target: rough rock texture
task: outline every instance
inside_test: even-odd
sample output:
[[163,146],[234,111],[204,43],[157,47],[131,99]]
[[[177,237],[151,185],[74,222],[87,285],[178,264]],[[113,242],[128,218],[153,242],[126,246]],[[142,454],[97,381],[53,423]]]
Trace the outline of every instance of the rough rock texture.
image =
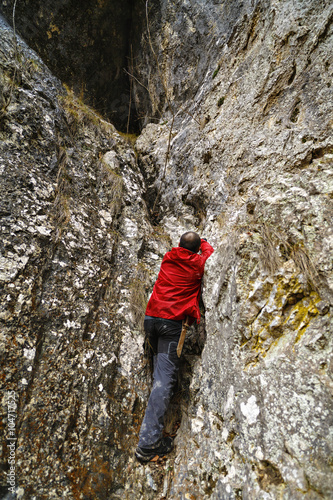
[[[150,272],[157,273],[149,261],[148,247],[145,258],[138,258],[148,228],[145,205],[142,200],[143,178],[137,167],[133,148],[106,122],[64,90],[34,53],[20,42],[17,50],[20,60],[14,81],[15,58],[12,32],[1,22],[1,74],[4,101],[11,97],[7,110],[1,117],[1,291],[1,327],[3,429],[7,434],[6,391],[15,391],[18,401],[16,424],[17,447],[16,456],[18,494],[24,498],[78,498],[106,498],[109,492],[122,482],[129,451],[136,445],[136,434],[147,392],[146,379],[135,375],[142,350],[143,337],[140,328],[146,282]],[[150,238],[151,259],[154,265],[168,247],[155,244],[158,254],[154,253],[154,239]],[[9,452],[6,441],[2,440],[2,456],[6,463]],[[2,486],[2,493],[7,492],[7,486]]]
[[[133,148],[116,130],[62,89],[33,52],[20,43],[20,65],[10,104],[1,122],[1,150],[2,282],[1,323],[4,391],[15,390],[19,400],[17,427],[17,481],[19,498],[236,499],[333,499],[332,426],[332,249],[333,245],[332,48],[332,7],[329,2],[217,1],[166,2],[149,10],[150,37],[145,32],[135,55],[135,95],[138,112],[146,125]],[[204,321],[188,340],[181,377],[168,420],[169,429],[178,428],[175,450],[165,464],[142,467],[132,460],[149,386],[149,376],[142,357],[143,334],[138,326],[162,256],[184,230],[195,228],[217,248],[207,263],[203,294]],[[13,79],[15,58],[11,31],[1,24],[1,76],[7,100]],[[6,392],[3,399],[4,429],[6,433]],[[3,442],[4,463],[9,451]]]
[[[126,130],[130,105],[130,82],[125,69],[131,68],[131,46],[135,45],[137,27],[141,27],[141,3],[130,0],[122,0],[121,2],[97,0],[81,0],[77,3],[70,0],[21,0],[17,2],[13,0],[0,0],[0,10],[12,24],[13,16],[13,8],[16,28],[22,35],[31,48],[35,49],[55,75],[104,115],[108,117],[120,128]],[[134,119],[134,108],[132,108],[130,117]],[[133,121],[133,128],[137,127]],[[135,9],[134,4],[138,4]]]
[[[283,3],[276,2],[208,3],[195,9],[187,2],[165,3],[160,31],[152,35],[152,45],[166,47],[158,56],[171,96],[167,102],[158,82],[150,93],[153,108],[165,107],[168,124],[148,125],[136,143],[145,165],[150,190],[162,182],[160,210],[161,224],[173,231],[178,224],[188,227],[192,221],[218,248],[208,263],[204,292],[207,341],[201,357],[193,365],[189,404],[183,412],[169,492],[169,498],[333,498],[332,453],[332,241],[332,10],[327,2]],[[164,177],[162,162],[173,117],[171,157]],[[191,100],[187,99],[190,89],[194,90]]]

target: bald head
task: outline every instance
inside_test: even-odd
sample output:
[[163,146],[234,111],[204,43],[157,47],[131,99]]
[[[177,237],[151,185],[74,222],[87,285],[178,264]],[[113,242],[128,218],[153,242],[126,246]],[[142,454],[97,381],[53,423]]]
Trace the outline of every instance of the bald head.
[[191,231],[185,233],[181,236],[179,246],[183,248],[187,249],[195,253],[199,251],[201,243],[201,239],[199,235],[196,233]]

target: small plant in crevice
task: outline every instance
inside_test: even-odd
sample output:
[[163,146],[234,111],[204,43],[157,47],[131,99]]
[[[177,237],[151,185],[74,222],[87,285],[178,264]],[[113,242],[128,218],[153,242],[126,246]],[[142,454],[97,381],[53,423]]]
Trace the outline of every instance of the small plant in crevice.
[[318,291],[318,279],[319,275],[306,247],[305,243],[301,241],[292,244],[288,239],[287,235],[281,230],[271,227],[268,223],[262,222],[259,233],[260,237],[259,244],[257,242],[259,259],[263,268],[273,275],[282,264],[284,260],[292,259],[298,272],[302,274],[309,288],[314,291]]
[[219,64],[213,73],[212,78],[213,79],[216,77],[220,69],[220,64]]
[[301,243],[297,243],[291,247],[291,256],[299,272],[303,274],[310,288],[314,290],[314,291],[318,291],[318,273],[312,260],[305,246]]
[[281,263],[280,256],[274,236],[267,224],[263,223],[261,227],[260,233],[261,239],[261,243],[259,247],[259,258],[263,266],[270,274],[274,274],[278,268]]
[[77,140],[79,135],[83,132],[85,127],[86,127],[93,131],[97,136],[100,132],[111,133],[115,130],[112,124],[106,121],[94,110],[77,97],[75,96],[74,92],[65,85],[66,93],[67,94],[59,96],[59,100],[61,103],[65,112],[67,125],[70,137],[73,143]]
[[70,220],[70,198],[72,190],[71,186],[72,180],[67,171],[67,163],[68,161],[66,149],[58,142],[57,149],[57,155],[58,171],[56,183],[57,185],[55,198],[53,208],[53,217],[56,228],[55,239],[57,243],[60,239],[63,230]]
[[96,187],[99,196],[104,200],[108,207],[108,210],[113,217],[119,214],[123,202],[124,182],[123,178],[120,173],[114,170],[102,159],[98,162],[99,168],[99,173]]
[[138,264],[133,278],[130,285],[130,306],[132,311],[134,322],[137,325],[141,328],[143,328],[144,319],[147,302],[147,292],[149,272],[145,265],[142,264]]

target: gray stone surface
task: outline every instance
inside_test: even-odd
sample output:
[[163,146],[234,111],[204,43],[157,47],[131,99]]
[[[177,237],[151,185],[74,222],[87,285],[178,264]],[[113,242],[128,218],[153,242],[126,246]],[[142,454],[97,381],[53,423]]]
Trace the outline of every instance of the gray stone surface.
[[[178,107],[166,108],[167,124],[148,125],[136,143],[151,172],[151,155],[155,150],[159,167],[149,181],[156,185],[163,179],[160,205],[162,224],[170,228],[170,216],[177,218],[182,228],[196,225],[217,248],[207,267],[203,296],[206,310],[205,324],[207,339],[201,358],[194,363],[189,402],[186,406],[176,441],[177,445],[169,498],[237,498],[262,499],[332,498],[332,381],[331,377],[332,231],[332,9],[327,2],[288,3],[244,2],[235,11],[236,2],[210,5],[204,9],[180,2],[175,5],[165,2],[165,17],[160,24],[166,28],[172,15],[183,23],[177,32],[184,34],[187,26],[196,41],[200,57],[195,66],[189,59],[196,53],[190,49],[190,37],[182,37],[183,44],[177,44],[176,30],[172,24],[167,45],[160,31],[152,41],[154,47],[176,44],[179,49],[171,53],[166,49],[157,54],[163,66],[170,70],[166,77]],[[161,161],[167,146],[168,130],[173,114],[172,148],[165,178]],[[177,69],[182,61],[188,62],[183,81]],[[186,6],[191,10],[191,27],[181,13]],[[162,93],[153,102],[161,108],[164,98]],[[193,99],[187,99],[186,87],[193,90]]]
[[[133,27],[139,30],[142,5],[139,1],[136,9],[132,0],[124,0],[120,2],[95,0],[81,0],[77,3],[70,0],[37,0],[31,1],[0,0],[0,11],[12,25],[13,19],[13,10],[15,10],[15,22],[16,30],[32,48],[36,50],[54,74],[88,102],[104,116],[108,118],[122,130],[126,130],[130,105],[130,85],[128,76],[124,69],[128,67],[131,51],[130,47],[136,45]],[[134,118],[135,108],[130,111]]]
[[[7,435],[7,391],[15,391],[18,402],[16,422],[16,472],[19,498],[73,498],[83,494],[95,498],[105,498],[115,480],[116,470],[121,474],[127,462],[129,449],[136,445],[136,435],[147,390],[146,380],[140,374],[143,337],[139,326],[146,283],[151,286],[150,273],[156,274],[159,256],[155,255],[154,237],[146,248],[153,256],[139,259],[139,252],[150,229],[142,196],[143,182],[132,147],[106,122],[61,86],[35,54],[19,41],[15,58],[12,32],[1,23],[1,75],[5,101],[10,96],[15,62],[17,71],[9,105],[1,117],[1,312],[2,403],[4,438],[1,442],[4,467],[8,458]],[[166,251],[160,244],[157,252]],[[6,492],[5,475],[2,492]]]
[[[135,94],[138,112],[146,124],[134,147],[112,127],[62,88],[33,52],[20,43],[19,78],[6,114],[1,120],[1,213],[2,219],[1,294],[1,333],[4,391],[13,390],[19,395],[17,465],[20,498],[181,499],[315,500],[333,498],[332,429],[332,188],[332,6],[330,2],[207,1],[163,2],[149,11],[151,46],[145,33],[135,55]],[[143,360],[141,318],[163,255],[186,229],[195,229],[217,248],[207,263],[203,292],[203,321],[187,341],[181,378],[168,419],[169,430],[178,428],[175,450],[164,464],[141,466],[134,461],[133,454],[149,388],[149,376]],[[12,34],[1,24],[1,77],[7,97],[14,71]],[[6,397],[2,401],[6,431]],[[9,453],[3,441],[3,461]]]

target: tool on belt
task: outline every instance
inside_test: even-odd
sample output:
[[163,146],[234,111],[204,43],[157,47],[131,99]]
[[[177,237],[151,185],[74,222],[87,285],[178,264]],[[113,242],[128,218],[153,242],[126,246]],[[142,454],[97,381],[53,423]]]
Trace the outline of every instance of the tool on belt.
[[190,328],[189,320],[189,316],[186,316],[186,318],[182,323],[182,328],[178,344],[177,349],[177,356],[180,357],[182,352],[183,346],[185,339],[187,330]]

